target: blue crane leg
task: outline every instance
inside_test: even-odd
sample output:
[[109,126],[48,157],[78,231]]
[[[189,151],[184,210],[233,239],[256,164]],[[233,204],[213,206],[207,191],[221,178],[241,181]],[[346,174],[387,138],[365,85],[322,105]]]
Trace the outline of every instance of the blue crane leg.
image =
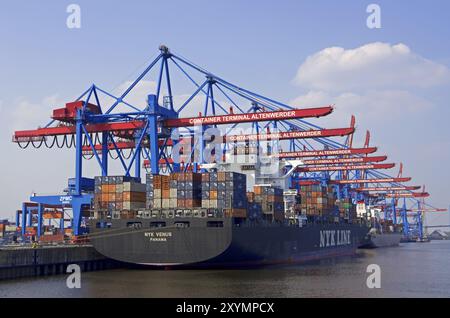
[[159,148],[158,143],[157,120],[157,106],[158,108],[156,97],[155,95],[148,95],[148,102],[149,110],[151,114],[148,115],[149,127],[148,126],[150,145],[150,152],[151,156],[150,160],[151,174],[155,175],[159,174]]
[[27,208],[25,203],[23,203],[22,206],[22,214],[21,231],[22,237],[24,238],[26,230],[27,218]]
[[75,182],[75,195],[80,195],[81,193],[81,189],[82,167],[82,124],[81,119],[77,119],[76,124],[76,157],[76,161]]
[[102,135],[102,161],[101,159],[102,165],[102,176],[107,176],[108,172],[108,154],[109,150],[108,145],[108,132],[103,132]]
[[42,232],[43,210],[44,210],[42,204],[39,203],[38,206],[38,218],[37,233],[37,237],[40,238],[42,234]]

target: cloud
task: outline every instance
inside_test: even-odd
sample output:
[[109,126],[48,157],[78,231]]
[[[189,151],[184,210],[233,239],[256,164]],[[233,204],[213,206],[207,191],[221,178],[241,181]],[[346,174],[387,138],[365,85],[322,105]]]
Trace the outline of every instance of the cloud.
[[383,123],[417,115],[424,111],[429,111],[435,107],[430,89],[443,88],[450,82],[450,70],[445,66],[427,59],[411,51],[409,47],[403,44],[392,45],[385,43],[374,42],[354,49],[346,49],[338,47],[331,47],[320,51],[308,57],[299,67],[293,82],[305,92],[291,100],[290,104],[296,107],[315,107],[332,104],[336,104],[336,110],[333,115],[320,120],[324,124],[341,125],[347,122],[352,114],[356,115],[357,122],[373,126]]
[[308,57],[304,63],[299,67],[293,82],[297,85],[307,89],[332,91],[336,92],[358,90],[375,89],[408,88],[412,87],[425,88],[449,83],[450,77],[450,69],[443,65],[429,60],[411,51],[409,47],[402,43],[394,45],[386,43],[375,42],[353,49],[345,49],[341,47],[330,47],[322,50]]
[[19,97],[16,101],[12,103],[12,107],[7,114],[10,118],[9,122],[11,129],[15,130],[24,129],[31,129],[39,126],[43,126],[49,122],[53,109],[64,107],[66,101],[62,101],[56,94],[51,96],[46,97],[39,102],[35,102],[23,97]]
[[[156,88],[157,86],[155,81],[142,80],[136,84],[136,85],[129,93],[124,99],[127,102],[132,105],[141,109],[145,108],[147,102],[147,96],[156,92]],[[120,85],[117,89],[117,96],[119,96],[134,82],[130,81],[126,81]]]
[[388,113],[390,117],[396,117],[406,113],[415,113],[434,107],[431,102],[406,90],[381,90],[379,91],[373,90],[362,93],[352,92],[346,92],[335,94],[323,91],[311,91],[292,100],[289,104],[296,107],[318,107],[331,104],[334,104],[336,109],[334,116],[338,118],[344,117],[347,118],[350,114],[354,114],[358,117],[366,117],[372,120],[377,119],[381,119],[385,120]]

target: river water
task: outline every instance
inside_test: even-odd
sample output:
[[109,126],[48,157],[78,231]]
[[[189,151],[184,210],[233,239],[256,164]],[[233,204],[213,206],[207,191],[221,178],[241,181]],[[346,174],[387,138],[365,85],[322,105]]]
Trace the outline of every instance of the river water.
[[[81,289],[69,289],[66,285],[67,275],[0,282],[0,297],[183,297],[231,297],[235,298],[248,297],[450,297],[450,241],[433,241],[429,243],[406,243],[396,247],[367,250],[358,250],[356,256],[338,258],[300,265],[267,267],[256,269],[234,270],[144,270],[122,269],[81,273]],[[381,288],[368,288],[366,282],[369,275],[366,268],[371,264],[378,264],[381,270]]]

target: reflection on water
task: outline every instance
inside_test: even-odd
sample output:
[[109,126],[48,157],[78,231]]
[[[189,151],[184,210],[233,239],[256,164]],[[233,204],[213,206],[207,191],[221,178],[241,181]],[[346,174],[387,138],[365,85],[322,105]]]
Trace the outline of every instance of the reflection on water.
[[[241,270],[138,270],[124,269],[82,273],[82,289],[68,289],[65,284],[66,276],[57,276],[34,279],[25,279],[0,283],[0,297],[235,297],[239,298],[244,297],[450,297],[450,241],[434,241],[430,243],[406,243],[399,247],[370,250],[359,250],[356,256],[325,260],[301,265]],[[367,289],[366,282],[368,275],[366,269],[368,264],[378,264],[381,268],[381,289]]]

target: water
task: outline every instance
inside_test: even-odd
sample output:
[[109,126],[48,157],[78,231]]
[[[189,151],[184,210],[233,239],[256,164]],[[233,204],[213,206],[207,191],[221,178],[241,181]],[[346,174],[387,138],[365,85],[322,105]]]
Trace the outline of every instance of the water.
[[[66,276],[57,276],[34,279],[24,279],[0,283],[0,297],[215,297],[388,297],[450,297],[450,241],[433,241],[429,243],[405,243],[398,247],[369,250],[359,250],[356,256],[339,258],[301,265],[242,270],[127,270],[123,269],[98,272],[82,273],[81,289],[67,289],[66,284]],[[368,264],[378,264],[381,268],[381,289],[370,289],[365,285],[368,275],[366,271]]]

